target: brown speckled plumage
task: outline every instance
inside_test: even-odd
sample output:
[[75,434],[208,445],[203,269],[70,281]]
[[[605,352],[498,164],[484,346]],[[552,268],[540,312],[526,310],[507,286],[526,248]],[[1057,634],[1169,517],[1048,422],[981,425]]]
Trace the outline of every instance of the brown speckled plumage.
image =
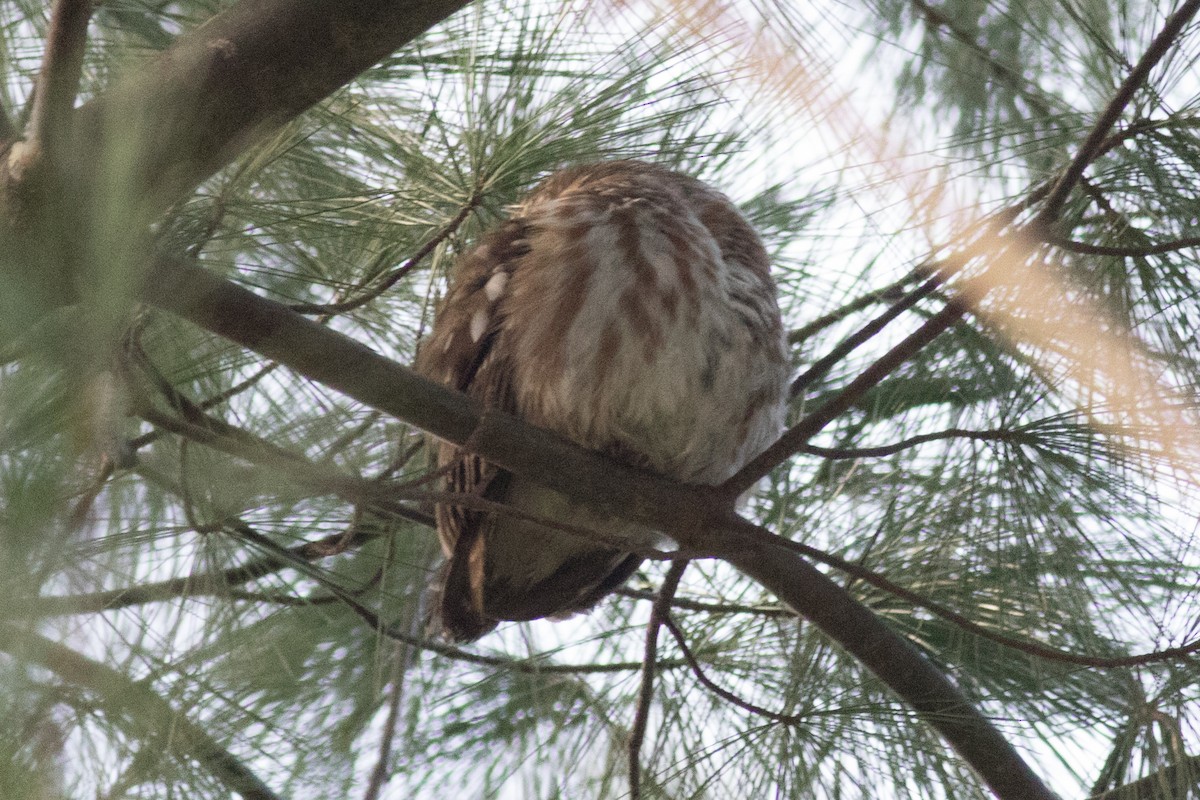
[[[551,175],[497,228],[460,259],[430,335],[422,344],[416,366],[423,374],[587,446],[684,482],[718,484],[769,444],[782,425],[787,370],[782,330],[767,258],[756,233],[724,196],[694,179],[645,162],[619,161],[568,169]],[[477,638],[503,620],[528,620],[585,610],[620,585],[641,562],[634,554],[523,520],[444,504],[437,509],[439,535],[448,560],[437,614],[443,631],[457,639]],[[656,535],[619,520],[604,518],[554,492],[532,485],[443,443],[438,455],[449,491],[473,494],[569,525],[599,530],[638,545],[656,541]]]

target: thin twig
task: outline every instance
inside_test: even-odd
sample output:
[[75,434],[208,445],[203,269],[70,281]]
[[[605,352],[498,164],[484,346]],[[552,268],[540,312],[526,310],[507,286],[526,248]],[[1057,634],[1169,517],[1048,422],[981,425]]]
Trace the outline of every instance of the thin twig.
[[270,362],[262,366],[256,372],[245,379],[225,390],[202,400],[197,403],[198,407],[203,410],[209,410],[215,406],[222,404],[237,395],[253,387],[273,372],[280,366],[278,362]]
[[142,403],[134,412],[145,421],[195,442],[255,463],[278,469],[303,485],[331,493],[353,502],[359,502],[379,495],[381,490],[370,481],[360,479],[326,466],[316,464],[295,453],[221,421],[206,417],[200,422],[183,420]]
[[952,428],[941,431],[917,435],[892,444],[865,448],[828,448],[805,444],[798,447],[797,452],[817,456],[831,460],[884,457],[927,442],[955,438],[982,441],[991,441],[1029,443],[1035,441],[1034,437],[1026,432],[1005,430],[980,431]]
[[291,310],[306,314],[338,314],[355,309],[377,298],[401,280],[442,243],[456,231],[482,199],[482,195],[476,188],[458,213],[412,256],[400,266],[360,295],[343,301],[329,304],[295,303],[288,306]]
[[855,404],[863,395],[959,320],[968,311],[965,298],[956,297],[914,332],[873,363],[834,397],[801,420],[765,451],[750,462],[720,487],[722,492],[729,496],[736,497],[747,491],[759,480],[795,453],[826,426]]
[[1200,786],[1200,756],[1190,756],[1132,782],[1103,792],[1091,795],[1087,800],[1153,800],[1157,798],[1184,798],[1193,796],[1193,791]]
[[387,464],[374,479],[380,481],[389,479],[404,468],[418,452],[425,448],[426,444],[424,436],[418,436],[409,446],[402,451],[398,451],[388,464]]
[[[208,410],[251,388],[281,365],[277,362],[270,362],[261,367],[257,372],[231,387],[196,403],[197,407],[203,410]],[[132,450],[138,450],[161,438],[165,431],[157,429],[135,437],[128,442],[128,447]]]
[[882,314],[872,320],[841,342],[831,351],[794,380],[789,389],[789,397],[794,398],[801,394],[805,389],[823,377],[837,364],[853,351],[876,335],[901,314],[929,295],[943,283],[945,278],[940,274],[936,274],[891,306]]
[[810,715],[800,714],[786,714],[775,712],[745,700],[718,685],[708,677],[688,644],[682,631],[668,613],[663,620],[664,625],[673,636],[692,672],[699,682],[715,694],[730,703],[749,712],[783,724],[792,725],[804,723],[810,719]]
[[80,84],[87,31],[92,5],[91,0],[55,0],[51,13],[42,65],[36,82],[30,119],[26,131],[26,140],[50,154],[54,153],[58,143],[64,139]]
[[285,449],[222,421],[205,416],[195,422],[180,420],[144,404],[136,404],[135,413],[150,423],[167,429],[185,438],[258,464],[279,470],[306,487],[335,495],[350,502],[424,524],[428,523],[430,515],[397,502],[400,498],[451,505],[472,510],[500,514],[594,542],[637,553],[651,560],[676,561],[708,556],[708,551],[685,548],[666,550],[650,547],[629,548],[627,540],[616,534],[561,522],[543,515],[475,495],[455,492],[412,489],[410,485],[421,481],[387,482],[360,478],[308,460],[301,455]]
[[179,483],[178,483],[180,502],[186,521],[193,531],[200,534],[206,534],[220,531],[222,526],[218,523],[202,523],[196,515],[195,506],[190,488],[190,481],[188,473],[188,461],[189,441],[185,439],[180,442],[179,457]]
[[922,270],[914,270],[907,275],[891,284],[880,289],[868,292],[848,302],[836,309],[813,320],[788,334],[788,344],[797,346],[826,328],[843,320],[855,313],[877,303],[899,300],[903,297],[902,293],[903,289],[927,273]]
[[255,160],[251,158],[245,158],[240,160],[236,168],[222,183],[220,190],[213,197],[213,205],[204,229],[187,247],[185,251],[191,258],[198,258],[208,244],[212,241],[226,217],[229,206],[228,195],[250,169]]
[[326,446],[321,455],[322,461],[331,461],[335,455],[343,451],[356,441],[379,420],[381,413],[372,409],[356,424],[346,430]]
[[261,603],[284,606],[303,607],[326,605],[339,603],[340,599],[333,595],[309,596],[302,596],[292,595],[276,592],[256,592],[239,589],[230,589],[221,596],[229,600],[241,602]]
[[[268,576],[288,567],[291,561],[271,556],[252,560],[240,565],[222,570],[200,573],[132,587],[83,594],[43,596],[20,602],[6,609],[6,615],[15,618],[37,618],[111,611],[134,606],[183,598],[214,595],[223,596],[231,594],[231,588]],[[342,534],[336,533],[322,539],[297,545],[287,550],[294,556],[307,561],[324,557],[322,544],[340,538]]]
[[336,495],[352,502],[385,500],[388,493],[395,495],[399,488],[349,474],[327,465],[314,463],[301,454],[282,447],[221,420],[199,412],[195,405],[181,395],[176,395],[183,404],[179,408],[186,419],[181,419],[159,410],[143,400],[135,399],[133,413],[144,420],[183,438],[259,465],[277,469],[303,485]]
[[[481,654],[453,646],[442,641],[413,636],[389,627],[381,632],[387,638],[408,643],[427,651],[436,653],[441,656],[468,663],[528,674],[604,674],[634,672],[640,671],[644,665],[642,661],[596,663],[592,662],[575,664],[548,662],[545,656],[534,656],[518,659]],[[658,661],[658,669],[679,669],[687,666],[682,658]]]
[[1036,222],[1043,228],[1050,229],[1059,216],[1067,197],[1105,145],[1110,131],[1135,95],[1148,78],[1151,71],[1168,52],[1181,32],[1200,9],[1200,0],[1186,0],[1166,21],[1162,29],[1124,80],[1092,128],[1089,135],[1067,168],[1058,179],[1037,216]]
[[[677,609],[715,614],[749,614],[767,617],[795,617],[795,612],[778,605],[753,605],[726,603],[714,603],[698,601],[687,598],[675,597],[672,602],[672,609]],[[623,587],[616,590],[614,594],[638,600],[654,601],[658,596],[656,592]]]
[[1089,255],[1109,256],[1125,258],[1134,258],[1168,253],[1180,250],[1200,247],[1200,236],[1188,237],[1176,240],[1140,246],[1121,246],[1099,245],[1070,240],[1062,237],[1051,236],[1046,238],[1047,243],[1072,252]]
[[681,578],[688,565],[689,561],[675,561],[665,575],[651,611],[651,615],[647,627],[638,701],[629,736],[628,749],[630,800],[641,800],[641,777],[640,752],[645,735],[653,696],[653,687],[657,666],[657,645],[659,629],[668,617],[671,603],[677,590]]
[[115,462],[111,457],[105,457],[96,476],[84,489],[68,516],[67,529],[68,533],[75,533],[82,529],[89,515],[96,500],[106,484],[115,472],[116,467]]
[[[388,712],[380,739],[376,764],[372,772],[363,800],[376,800],[387,781],[389,760],[397,728],[402,699],[404,695],[405,677],[416,649],[408,643],[396,640],[392,655],[393,663],[389,682],[391,686],[388,702]],[[416,635],[421,624],[420,615],[413,612],[410,622],[410,634]]]

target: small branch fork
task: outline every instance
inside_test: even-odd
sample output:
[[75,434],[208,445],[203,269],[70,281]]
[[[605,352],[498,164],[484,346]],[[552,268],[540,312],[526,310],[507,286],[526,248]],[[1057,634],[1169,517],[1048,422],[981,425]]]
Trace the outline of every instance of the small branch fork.
[[775,712],[747,701],[716,684],[705,672],[687,642],[683,632],[668,612],[662,623],[673,636],[692,672],[699,682],[713,693],[731,704],[751,713],[781,724],[792,725],[801,724],[808,720],[808,716],[801,714],[794,715]]
[[1135,95],[1145,83],[1153,69],[1170,50],[1185,28],[1200,9],[1200,0],[1186,0],[1166,21],[1141,58],[1127,76],[1093,126],[1087,138],[1068,167],[1063,172],[1046,199],[1035,221],[1045,229],[1051,228],[1057,221],[1067,197],[1083,176],[1084,171],[1104,150],[1109,134]]
[[654,679],[657,667],[657,646],[659,629],[669,620],[670,607],[689,562],[682,560],[673,562],[666,574],[652,607],[650,619],[647,626],[639,695],[634,718],[630,731],[628,748],[630,800],[641,800],[641,775],[640,752],[645,737],[653,694]]

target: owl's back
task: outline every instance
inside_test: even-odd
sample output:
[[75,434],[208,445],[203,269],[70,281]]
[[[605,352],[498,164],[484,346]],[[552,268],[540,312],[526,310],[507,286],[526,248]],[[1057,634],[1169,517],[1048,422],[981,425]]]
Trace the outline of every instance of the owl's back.
[[[685,482],[718,484],[768,445],[781,429],[787,369],[782,329],[766,255],[757,235],[727,198],[698,181],[657,166],[638,162],[612,162],[556,172],[515,209],[514,216],[463,257],[429,338],[422,345],[417,367],[425,374],[589,447]],[[442,602],[444,622],[451,635],[466,639],[486,631],[499,619],[530,619],[584,609],[625,580],[640,560],[626,552],[528,522],[441,505],[438,528],[449,564]],[[444,445],[438,463],[450,470],[449,490],[475,493],[563,523],[615,532],[637,546],[653,540],[652,535],[620,521],[599,518],[554,492],[527,484]]]

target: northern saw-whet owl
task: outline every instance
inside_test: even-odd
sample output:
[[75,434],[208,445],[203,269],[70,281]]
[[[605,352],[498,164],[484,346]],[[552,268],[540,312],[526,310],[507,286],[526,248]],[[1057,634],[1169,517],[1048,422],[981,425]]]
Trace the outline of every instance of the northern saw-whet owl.
[[[649,162],[613,161],[554,172],[456,264],[448,291],[415,361],[419,373],[615,459],[688,483],[718,485],[771,443],[782,428],[788,371],[783,330],[766,253],[758,235],[727,197],[695,179]],[[435,615],[444,634],[459,641],[478,638],[504,620],[529,620],[586,610],[622,584],[643,560],[636,554],[523,519],[443,503],[436,506],[438,533],[446,559]],[[598,513],[557,493],[503,471],[452,444],[440,443],[437,454],[446,491],[483,497],[559,523],[604,532],[636,548],[660,541],[652,530]]]

